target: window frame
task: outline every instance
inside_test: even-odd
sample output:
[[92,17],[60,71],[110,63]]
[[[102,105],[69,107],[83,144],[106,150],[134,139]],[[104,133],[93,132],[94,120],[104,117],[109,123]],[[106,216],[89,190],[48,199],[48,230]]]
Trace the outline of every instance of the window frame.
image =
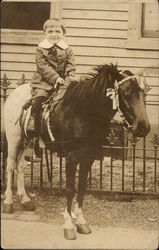
[[[41,31],[37,30],[29,30],[11,29],[1,29],[1,44],[10,44],[8,43],[15,44],[26,44],[31,45],[38,44],[41,39],[42,39],[44,35],[42,29]],[[62,3],[53,1],[51,2],[50,3],[50,18],[55,17],[61,18],[61,15],[62,11],[61,4]]]
[[143,3],[139,2],[141,3],[134,2],[136,3],[131,3],[129,4],[128,15],[128,38],[125,42],[125,48],[128,49],[134,49],[155,50],[159,50],[159,38],[150,38],[142,37],[142,11]]

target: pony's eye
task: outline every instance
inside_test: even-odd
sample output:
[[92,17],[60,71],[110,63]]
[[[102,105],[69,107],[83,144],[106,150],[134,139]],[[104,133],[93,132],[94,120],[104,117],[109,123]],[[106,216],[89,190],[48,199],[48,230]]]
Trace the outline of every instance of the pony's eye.
[[131,88],[127,88],[124,92],[124,94],[127,98],[128,97],[131,95]]
[[136,83],[136,79],[132,79],[132,83]]

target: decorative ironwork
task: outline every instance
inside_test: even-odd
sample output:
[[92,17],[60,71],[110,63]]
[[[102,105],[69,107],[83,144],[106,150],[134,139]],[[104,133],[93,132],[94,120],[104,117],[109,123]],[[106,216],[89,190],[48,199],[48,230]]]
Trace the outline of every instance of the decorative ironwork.
[[154,134],[154,135],[150,141],[153,145],[153,146],[157,148],[159,144],[159,136],[156,134]]
[[11,83],[7,77],[5,72],[2,80],[2,84],[1,87],[3,90],[7,90],[8,87]]
[[141,138],[137,137],[134,136],[133,133],[129,133],[128,135],[128,139],[131,143],[131,144],[135,146],[137,143],[137,142],[141,140]]
[[28,82],[26,78],[24,73],[23,73],[20,80],[17,80],[19,81],[15,83],[19,86],[25,84],[29,83]]
[[144,77],[145,90],[145,92],[146,96],[148,92],[152,89],[148,84],[145,78]]
[[115,143],[119,138],[120,137],[117,137],[113,129],[112,129],[108,136],[105,138],[109,141],[110,145],[114,145]]
[[[145,181],[145,178],[148,172],[146,174],[146,152],[151,151],[153,152],[153,156],[151,153],[152,161],[154,162],[154,166],[152,170],[153,176],[153,194],[159,194],[157,160],[158,160],[157,156],[158,152],[159,140],[159,136],[155,133],[151,140],[153,146],[152,149],[146,148],[145,137],[144,139],[143,148],[136,148],[136,143],[142,138],[137,138],[133,136],[130,126],[127,130],[128,132],[128,139],[131,143],[133,147],[117,146],[115,144],[117,140],[120,142],[120,138],[116,134],[116,129],[111,128],[110,132],[106,138],[110,144],[107,148],[111,152],[110,156],[111,156],[109,167],[110,175],[110,191],[113,191],[115,184],[115,176],[116,170],[114,160],[115,159],[114,155],[114,151],[117,150],[118,152],[121,150],[123,151],[122,156],[122,166],[121,181],[122,188],[121,186],[122,191],[127,192],[125,188],[126,184],[127,185],[125,176],[126,166],[125,162],[126,160],[124,150],[130,149],[132,154],[132,191],[137,193],[138,189],[136,184],[136,180],[138,172],[136,167],[137,165],[136,158],[137,160],[136,154],[137,150],[143,150],[143,181],[142,185],[143,189],[143,192],[148,192],[147,189],[148,185]],[[58,186],[63,189],[63,164],[62,157],[59,161],[58,165],[59,164],[58,168],[59,170],[57,175],[56,163],[54,164],[54,157],[56,156],[49,152],[43,150],[41,152],[41,156],[39,180],[41,189],[44,185],[44,180],[47,176],[50,187],[56,187],[55,176],[58,176]],[[103,160],[104,159],[100,160],[99,173],[100,178],[99,181],[99,187],[100,191],[105,191],[105,169],[103,164]],[[6,143],[5,139],[2,143],[3,147],[2,171],[2,184],[4,185],[6,184],[5,180],[6,176]],[[10,82],[7,77],[5,73],[1,82],[1,88],[3,91],[3,95],[0,96],[5,100],[7,97],[6,93],[8,89],[14,89],[10,87],[11,82]],[[31,180],[30,184],[32,189],[34,188],[34,185],[37,185],[34,180],[34,177],[36,174],[34,170],[35,168],[32,161],[31,166],[30,174]],[[21,78],[17,84],[18,86],[27,83],[24,73]],[[89,184],[89,188],[92,189],[93,182],[94,178],[92,170],[92,175],[90,174]],[[124,119],[121,119],[121,121],[113,121],[115,125],[122,125]],[[147,93],[151,88],[147,85],[145,92]],[[45,164],[46,166],[47,175],[45,177],[44,166]]]

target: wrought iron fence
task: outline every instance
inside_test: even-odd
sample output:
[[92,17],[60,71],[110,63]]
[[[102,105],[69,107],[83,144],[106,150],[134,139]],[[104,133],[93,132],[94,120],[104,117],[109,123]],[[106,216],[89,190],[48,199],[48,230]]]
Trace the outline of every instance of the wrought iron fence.
[[[96,159],[89,174],[88,185],[88,189],[109,192],[122,192],[126,193],[130,192],[137,193],[146,193],[159,194],[159,175],[158,156],[159,136],[155,133],[148,143],[149,147],[146,146],[147,142],[147,138],[141,139],[139,142],[138,139],[128,135],[128,131],[126,130],[119,124],[118,128],[113,125],[107,138],[110,144],[102,146],[97,154]],[[32,188],[38,187],[42,188],[46,187],[50,187],[50,189],[57,188],[65,188],[65,158],[59,157],[46,149],[42,149],[41,152],[41,161],[37,163],[30,162],[25,169],[25,183]],[[6,167],[7,145],[5,140],[5,136],[3,133],[1,144],[1,182],[2,186],[6,186]],[[7,91],[14,89],[11,84],[6,75],[3,76],[1,87],[1,97],[4,103],[8,95]],[[19,85],[26,83],[25,75],[23,74],[21,79],[16,83]],[[16,185],[16,172],[13,173],[13,185]],[[76,184],[78,181],[78,167],[77,171]]]

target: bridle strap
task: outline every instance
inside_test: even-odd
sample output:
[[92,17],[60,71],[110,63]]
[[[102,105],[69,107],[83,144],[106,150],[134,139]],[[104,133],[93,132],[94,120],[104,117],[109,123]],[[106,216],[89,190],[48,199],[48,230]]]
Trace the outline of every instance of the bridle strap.
[[119,86],[125,82],[129,80],[134,79],[138,80],[138,76],[132,75],[130,76],[129,76],[125,78],[124,77],[121,81],[117,82],[118,83],[114,85],[116,86],[114,87]]
[[126,119],[123,113],[120,109],[119,104],[119,95],[118,90],[119,92],[119,86],[125,82],[129,80],[134,79],[138,80],[138,76],[133,75],[129,76],[125,78],[118,82],[116,80],[114,84],[115,88],[114,89],[112,88],[107,89],[107,95],[106,93],[107,98],[109,96],[111,100],[112,98],[113,104],[113,110],[117,110],[125,119],[125,124],[126,122],[129,128],[130,126],[130,125]]
[[119,113],[120,114],[124,117],[125,121],[126,125],[127,123],[128,128],[131,127],[131,126],[125,117],[123,113],[120,108],[119,103],[119,95],[118,90],[119,92],[119,86],[123,84],[125,82],[132,79],[136,79],[138,82],[138,76],[132,75],[130,76],[129,76],[125,78],[124,77],[121,81],[117,82],[116,80],[115,85],[116,96],[118,100],[118,103],[117,110]]

